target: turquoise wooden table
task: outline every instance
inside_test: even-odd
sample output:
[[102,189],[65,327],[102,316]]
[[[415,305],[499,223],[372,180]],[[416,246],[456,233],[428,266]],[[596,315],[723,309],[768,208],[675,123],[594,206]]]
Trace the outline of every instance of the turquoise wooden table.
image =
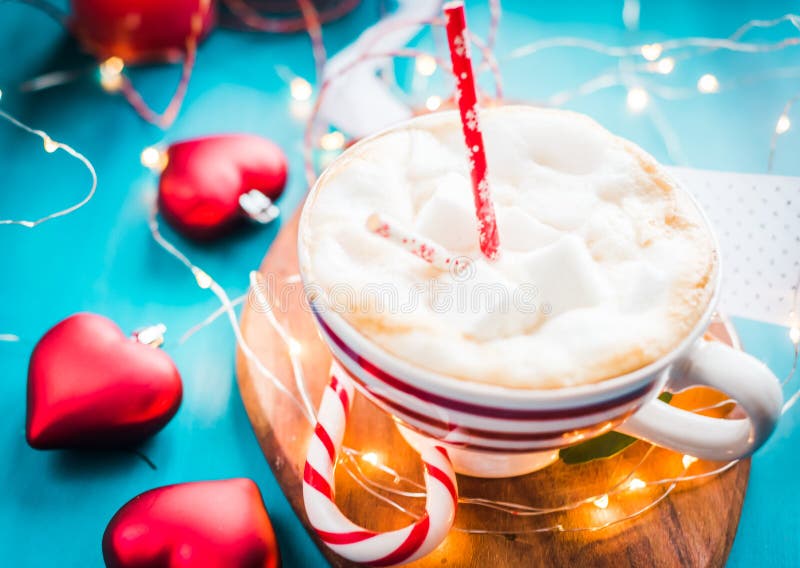
[[[96,166],[100,182],[95,200],[79,212],[33,229],[0,225],[0,332],[19,335],[19,342],[0,342],[0,447],[3,457],[0,469],[0,564],[7,566],[102,566],[100,543],[105,524],[122,504],[145,489],[184,481],[244,476],[257,481],[273,521],[286,566],[318,566],[324,562],[286,502],[260,453],[235,385],[233,335],[222,319],[178,345],[179,336],[219,306],[210,293],[198,289],[187,271],[152,242],[146,226],[147,195],[153,191],[154,178],[139,164],[139,152],[150,144],[217,132],[242,131],[263,134],[279,143],[289,156],[291,170],[288,188],[280,203],[286,220],[305,193],[300,152],[303,124],[288,113],[288,85],[275,69],[279,64],[308,79],[314,78],[309,43],[304,35],[279,36],[217,31],[202,45],[183,111],[172,128],[165,133],[143,123],[120,98],[104,94],[91,73],[68,84],[34,94],[18,92],[21,82],[54,69],[76,69],[90,65],[56,24],[30,7],[0,2],[0,83],[2,108],[84,152]],[[168,325],[166,349],[175,360],[185,381],[185,400],[175,419],[142,449],[158,467],[153,471],[137,457],[124,453],[37,452],[24,443],[26,363],[37,338],[55,322],[81,309],[104,313],[127,330],[158,321]],[[696,35],[724,37],[749,18],[774,18],[792,10],[795,2],[745,2],[733,8],[709,1],[642,2],[640,32],[625,32],[620,16],[622,2],[524,2],[506,2],[498,49],[500,54],[537,37],[572,34],[612,43],[630,43]],[[780,80],[755,82],[719,95],[664,103],[661,110],[680,137],[688,166],[765,173],[769,140],[779,109],[800,89],[798,74]],[[800,542],[798,538],[800,410],[786,416],[770,441],[753,459],[751,480],[729,566],[800,566]],[[60,154],[46,155],[37,140],[0,121],[0,217],[35,217],[78,200],[89,181],[81,166]],[[276,223],[200,247],[167,232],[191,258],[214,275],[233,297],[246,289],[248,271],[258,265],[280,227]],[[555,51],[503,67],[510,99],[541,98],[596,75],[608,61],[588,53],[579,65],[567,64],[564,53]],[[593,115],[617,133],[635,140],[667,164],[674,161],[651,122],[626,110],[624,90],[616,88],[572,100],[567,106]],[[792,351],[786,328],[738,319],[736,323],[747,349],[763,359],[780,377],[788,374]],[[338,52],[379,16],[378,3],[367,0],[353,14],[324,28],[328,52]],[[759,66],[788,68],[797,63],[798,48],[764,55],[723,55],[713,60],[714,72],[721,77]],[[132,70],[137,86],[158,107],[166,103],[177,76],[175,68]],[[800,137],[794,128],[782,138],[775,172],[800,176]],[[675,69],[674,84],[690,88],[710,64],[687,61]],[[471,2],[469,17],[476,30],[486,29],[489,12],[482,2]],[[792,33],[782,29],[758,33],[767,40]],[[430,37],[424,33],[414,41],[430,46]]]

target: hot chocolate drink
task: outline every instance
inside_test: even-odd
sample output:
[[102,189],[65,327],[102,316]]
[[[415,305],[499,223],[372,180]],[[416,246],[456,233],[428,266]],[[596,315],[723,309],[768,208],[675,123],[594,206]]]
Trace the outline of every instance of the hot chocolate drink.
[[[323,175],[307,205],[301,228],[301,245],[309,251],[304,272],[321,294],[325,308],[338,311],[356,330],[384,350],[419,367],[464,380],[526,389],[557,388],[600,381],[641,368],[675,349],[701,318],[712,294],[716,259],[715,242],[694,202],[651,157],[634,144],[613,135],[587,117],[575,113],[511,105],[480,111],[489,167],[489,180],[497,218],[501,254],[497,261],[488,261],[480,252],[469,170],[458,113],[447,111],[418,118],[366,140],[347,151]],[[462,270],[442,270],[370,231],[367,221],[375,214],[389,218],[399,226],[462,259]]]

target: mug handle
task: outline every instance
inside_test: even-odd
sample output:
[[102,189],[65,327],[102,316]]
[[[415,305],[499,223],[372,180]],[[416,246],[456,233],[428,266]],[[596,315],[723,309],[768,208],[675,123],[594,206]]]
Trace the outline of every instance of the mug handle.
[[772,432],[781,413],[783,400],[780,381],[764,364],[752,356],[721,343],[701,339],[685,357],[675,363],[671,371],[676,378],[669,381],[668,387],[671,392],[679,392],[692,386],[703,385],[719,390],[738,402],[748,417],[740,419],[722,419],[705,416],[677,408],[657,399],[650,401],[618,427],[617,431],[693,457],[715,461],[728,461],[744,457],[752,453],[766,441]]
[[334,503],[334,469],[341,448],[354,394],[354,387],[348,375],[334,362],[331,367],[330,380],[324,392],[315,429],[309,445],[303,476],[303,497],[308,520],[321,540],[336,553],[353,562],[374,566],[390,566],[413,561],[426,555],[436,548],[445,538],[454,521],[457,499],[457,485],[452,465],[445,449],[432,444],[421,453],[427,494],[425,512],[421,518],[409,526],[394,531],[376,532],[365,529],[350,521]]

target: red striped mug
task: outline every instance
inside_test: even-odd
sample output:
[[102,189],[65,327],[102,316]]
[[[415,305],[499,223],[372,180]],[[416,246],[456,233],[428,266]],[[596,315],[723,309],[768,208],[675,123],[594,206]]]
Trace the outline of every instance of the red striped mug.
[[[705,312],[685,339],[673,351],[640,369],[592,384],[545,390],[511,388],[467,381],[427,370],[395,356],[368,339],[334,309],[330,309],[323,294],[309,294],[309,303],[321,334],[336,360],[308,454],[304,490],[308,517],[323,541],[350,560],[379,565],[409,561],[431,551],[446,534],[452,520],[456,498],[453,472],[480,477],[509,477],[535,471],[558,459],[558,449],[615,430],[682,453],[708,460],[731,460],[751,454],[769,437],[780,414],[783,399],[779,381],[767,367],[751,356],[720,343],[702,339],[719,299],[720,266],[714,272],[714,291]],[[330,486],[354,388],[391,416],[408,442],[424,456],[428,491],[427,528],[418,523],[394,533],[375,534],[354,525],[334,506]],[[668,405],[657,398],[662,390],[679,391],[698,384],[718,389],[737,401],[747,416],[740,419],[719,419],[700,415]],[[311,260],[302,238],[309,225],[311,208],[325,180],[324,174],[312,189],[304,207],[299,226],[299,263],[304,286],[319,290],[308,269]],[[451,501],[450,488],[443,478],[453,479]],[[434,517],[440,525],[430,525]]]

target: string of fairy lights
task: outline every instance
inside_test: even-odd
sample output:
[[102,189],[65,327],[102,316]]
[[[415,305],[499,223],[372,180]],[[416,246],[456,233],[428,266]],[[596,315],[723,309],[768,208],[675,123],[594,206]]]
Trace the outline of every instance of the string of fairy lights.
[[[611,87],[624,86],[626,106],[633,113],[647,113],[672,156],[680,155],[678,138],[657,110],[656,99],[672,99],[712,94],[753,81],[753,75],[722,82],[712,72],[701,74],[693,90],[646,84],[641,77],[670,75],[681,61],[718,50],[746,53],[769,53],[800,45],[800,37],[789,37],[773,43],[747,42],[743,38],[750,31],[788,24],[800,32],[800,16],[790,14],[771,20],[750,20],[726,38],[686,38],[628,46],[612,46],[578,37],[549,38],[518,47],[499,59],[493,54],[501,14],[499,1],[490,2],[491,22],[486,42],[477,38],[476,47],[484,58],[479,70],[493,73],[497,100],[502,100],[501,65],[553,48],[586,49],[621,61],[619,69],[599,75],[570,90],[557,92],[542,103],[558,107],[579,96],[587,96]],[[311,426],[315,423],[315,412],[303,371],[304,345],[279,322],[269,302],[258,273],[251,273],[249,294],[232,299],[210,274],[196,265],[160,233],[155,199],[148,224],[153,238],[167,252],[187,267],[199,288],[210,290],[220,302],[220,307],[184,334],[181,343],[222,315],[226,315],[240,350],[253,367],[295,406]],[[736,461],[716,466],[699,463],[693,456],[662,457],[660,462],[678,473],[648,480],[638,474],[646,462],[655,459],[656,449],[651,445],[639,460],[616,481],[602,491],[550,507],[465,496],[458,498],[462,505],[490,509],[516,519],[549,518],[583,507],[605,510],[613,503],[625,501],[625,494],[659,488],[659,494],[632,510],[587,526],[571,526],[558,522],[535,527],[504,529],[459,525],[456,530],[474,534],[522,534],[528,532],[567,532],[600,530],[636,517],[655,507],[681,483],[717,476],[735,465]],[[354,67],[371,59],[412,58],[416,75],[429,78],[439,71],[450,71],[445,59],[421,50],[405,48],[385,53],[365,53],[335,74],[323,75],[317,49],[318,89],[304,78],[286,74],[291,103],[312,104],[301,115],[306,122],[304,155],[309,183],[316,179],[315,154],[335,155],[349,142],[345,133],[319,124],[319,108],[329,86],[343,80]],[[413,518],[419,515],[397,500],[424,499],[424,485],[401,475],[382,460],[378,450],[363,451],[345,447],[338,465],[367,493]],[[236,307],[246,302],[257,309],[283,342],[291,362],[293,377],[281,379],[262,362],[246,340],[237,321]],[[93,178],[90,190],[80,202],[35,220],[2,219],[0,223],[31,227],[78,210],[94,196],[98,180],[91,162],[79,152],[0,110],[0,118],[42,139],[43,150],[49,154],[61,149],[82,162]],[[125,91],[130,85],[124,74],[125,62],[116,56],[98,63],[97,69],[100,85],[107,92]],[[800,349],[800,317],[798,313],[798,282],[793,288],[793,300],[789,318],[789,338],[795,350],[791,370],[783,382],[787,385],[796,374]],[[790,99],[778,114],[770,143],[768,170],[772,170],[779,138],[792,128],[790,114],[800,94]],[[154,145],[143,150],[140,157],[142,164],[158,172],[166,166],[166,153]],[[450,97],[440,94],[429,94],[422,105],[430,112],[441,108]],[[625,3],[625,24],[638,12],[638,3],[630,0]],[[783,413],[788,412],[800,397],[800,389],[784,404]],[[438,20],[399,23],[406,26],[442,25]],[[731,405],[733,401],[725,400],[696,410],[700,411]],[[320,35],[315,41],[321,41],[321,28],[308,21],[309,15],[304,11],[307,29],[315,29]],[[0,334],[0,341],[17,341],[16,334]],[[788,71],[778,77],[799,76]],[[290,378],[298,395],[286,383]],[[297,282],[297,274],[286,279]]]
[[[677,475],[651,480],[644,480],[636,474],[652,453],[652,445],[641,461],[618,482],[602,492],[554,507],[542,508],[523,503],[502,502],[478,497],[460,496],[460,505],[485,507],[506,513],[515,519],[559,514],[585,506],[606,510],[611,501],[625,493],[643,491],[655,486],[663,488],[660,494],[631,512],[588,526],[568,526],[558,523],[532,528],[515,528],[511,530],[499,530],[482,527],[458,526],[456,530],[474,534],[519,534],[535,532],[567,532],[596,531],[634,518],[650,510],[667,497],[681,483],[713,477],[731,469],[737,462],[729,462],[699,473],[688,474],[698,460],[686,454],[680,458],[681,469]],[[425,499],[424,487],[381,462],[378,452],[344,448],[339,464],[364,491],[412,518],[420,516],[399,503],[396,498]],[[359,64],[371,58],[400,57],[413,57],[415,72],[430,78],[439,68],[449,70],[443,58],[408,48],[390,53],[366,53],[334,75],[327,75],[320,87],[307,124],[305,142],[306,169],[311,183],[316,177],[313,161],[314,149],[335,153],[346,145],[348,139],[341,131],[333,130],[321,134],[314,143],[318,113],[325,90]],[[304,414],[313,427],[314,411],[302,371],[303,346],[277,319],[271,306],[265,306],[266,299],[258,273],[251,273],[251,294],[259,313],[264,314],[269,324],[285,343],[293,372],[294,385],[303,401],[293,398],[296,407],[305,407]],[[691,38],[685,41],[685,46],[718,49],[767,52],[797,44],[796,40],[786,40],[775,45],[753,47],[737,40],[750,28],[776,25],[782,21],[798,22],[795,17],[774,21],[748,23],[726,40]],[[643,69],[663,75],[671,73],[675,66],[675,58],[661,56],[666,52],[683,47],[677,39],[664,45],[646,44],[629,48],[625,52],[609,47],[609,55],[624,56],[638,53],[649,63]],[[650,101],[649,93],[641,86],[628,89],[626,101],[631,112],[642,112]],[[309,100],[313,87],[302,78],[294,77],[289,82],[291,99],[301,102]],[[720,89],[719,80],[708,72],[698,79],[697,92],[710,95]],[[795,347],[795,359],[791,373],[784,381],[785,385],[792,377],[797,364],[797,349],[800,342],[800,331],[795,322],[790,329],[790,337]],[[223,306],[203,323],[209,324],[215,316],[227,312],[232,322],[233,306],[231,302],[217,294]],[[391,484],[379,482],[369,475],[359,461],[392,480]],[[432,111],[438,109],[444,100],[439,95],[430,95],[425,102],[425,107]],[[253,352],[238,333],[237,340],[244,355],[258,367],[263,365],[250,357]],[[728,405],[733,402],[727,399],[712,405],[694,410],[699,411]],[[776,129],[786,133],[789,126],[787,116]],[[527,51],[511,55],[518,57],[537,51],[529,47]],[[796,399],[788,400],[783,410],[788,412]],[[271,373],[266,375],[274,385],[277,378]],[[484,55],[484,61],[495,61],[493,57]],[[502,91],[498,80],[497,91]]]
[[[543,39],[514,49],[507,55],[496,59],[484,43],[478,43],[485,58],[478,70],[492,70],[498,92],[502,93],[498,70],[500,64],[528,57],[546,50],[560,48],[583,49],[620,60],[640,57],[643,63],[622,66],[611,72],[605,72],[584,82],[576,88],[557,92],[539,103],[549,106],[561,106],[579,96],[587,96],[612,87],[626,86],[625,98],[628,109],[635,114],[647,111],[670,155],[678,163],[686,162],[678,148],[678,139],[668,122],[659,118],[655,99],[677,99],[700,95],[711,95],[767,78],[800,77],[800,67],[750,74],[721,83],[714,73],[704,73],[698,78],[694,89],[667,87],[658,85],[646,86],[640,77],[648,75],[667,76],[674,71],[678,62],[720,50],[750,54],[769,53],[800,45],[800,37],[791,37],[770,43],[741,41],[743,37],[753,29],[768,29],[787,23],[800,32],[800,16],[792,13],[770,20],[751,20],[742,25],[727,38],[694,37],[625,46],[611,46],[585,38],[565,36]],[[440,68],[446,72],[450,69],[441,57],[406,49],[388,53],[368,53],[333,75],[329,75],[319,89],[317,101],[321,100],[330,84],[346,76],[355,67],[368,59],[411,57],[415,59],[415,70],[420,76],[431,77]],[[788,101],[776,119],[771,142],[767,170],[772,172],[778,137],[787,133],[791,127],[790,112],[800,93]],[[320,135],[316,146],[326,151],[340,150],[347,142],[345,134],[333,131]],[[440,95],[432,94],[426,98],[424,105],[428,111],[438,110],[445,99]],[[309,122],[308,132],[316,132],[319,107],[318,102]],[[308,170],[311,163],[311,153],[307,147],[306,156]],[[434,28],[442,23],[434,19],[426,23]],[[307,138],[306,143],[313,149],[313,138]]]
[[[94,195],[97,187],[97,175],[94,167],[87,157],[67,144],[56,141],[43,131],[32,128],[0,109],[0,118],[25,132],[39,137],[42,141],[42,148],[48,154],[52,154],[60,150],[79,161],[91,175],[91,184],[89,190],[81,200],[74,204],[65,208],[43,216],[37,219],[0,219],[0,225],[16,225],[28,228],[33,228],[50,220],[67,215],[79,209],[88,203]],[[2,92],[0,92],[0,100],[2,100]]]
[[[607,510],[611,499],[627,493],[655,487],[665,487],[660,495],[631,512],[612,519],[607,519],[599,525],[583,526],[566,526],[560,523],[529,529],[497,530],[480,527],[460,526],[457,530],[473,534],[519,534],[541,532],[572,532],[595,531],[632,519],[651,509],[670,494],[679,484],[713,477],[731,469],[739,460],[726,463],[689,475],[689,470],[699,461],[691,455],[680,455],[680,473],[651,480],[645,480],[636,475],[656,448],[651,445],[640,461],[623,475],[622,480],[614,483],[606,490],[554,507],[542,507],[521,503],[498,501],[479,497],[459,496],[459,504],[489,508],[505,513],[516,519],[565,513],[586,505]],[[425,500],[424,486],[402,475],[382,462],[378,451],[361,451],[345,447],[339,463],[347,473],[364,490],[412,518],[419,518],[419,514],[407,509],[394,498],[398,497]],[[254,271],[251,275],[251,295],[256,312],[268,315],[267,320],[272,328],[287,344],[287,352],[293,370],[302,369],[303,346],[298,340],[294,339],[274,315],[274,307],[269,304],[258,273]],[[377,481],[366,473],[358,458],[377,472],[392,478],[392,484]],[[792,334],[795,348],[795,360],[791,373],[783,380],[783,384],[788,383],[794,375],[797,363],[797,350],[800,343],[800,329]],[[294,374],[294,384],[304,399],[310,398],[303,375]],[[690,409],[698,412],[731,405],[734,401],[726,399],[711,405]],[[784,414],[792,408],[793,401],[783,407]],[[291,275],[286,280],[296,281],[299,275]],[[223,309],[232,310],[233,306],[226,302]],[[239,344],[244,353],[252,350]],[[309,419],[309,424],[313,426],[316,422]]]
[[[695,89],[667,87],[656,85],[645,87],[639,79],[640,73],[634,78],[632,71],[653,75],[670,75],[678,62],[719,50],[754,54],[775,52],[800,44],[800,37],[789,37],[775,42],[757,43],[745,42],[741,39],[754,29],[770,29],[785,23],[800,32],[800,15],[786,14],[777,18],[766,20],[757,19],[746,22],[726,38],[695,37],[669,40],[663,42],[624,46],[611,46],[579,37],[555,37],[537,41],[516,48],[500,60],[506,62],[530,56],[543,51],[556,48],[574,48],[587,50],[610,57],[624,60],[633,57],[641,57],[646,63],[623,67],[617,71],[603,74],[588,80],[576,89],[555,94],[544,102],[552,106],[560,106],[577,96],[583,96],[621,85],[626,87],[626,105],[632,113],[641,113],[650,107],[650,116],[654,126],[662,138],[669,154],[678,163],[686,163],[678,146],[677,137],[667,121],[660,118],[652,100],[653,96],[666,100],[683,99],[698,95],[711,95],[758,81],[774,78],[800,78],[800,67],[761,72],[731,79],[723,83],[712,73],[704,73],[697,80]],[[795,95],[785,105],[776,120],[770,144],[767,171],[772,172],[778,138],[788,132],[791,126],[790,111],[800,95]]]
[[[554,515],[571,511],[584,506],[607,510],[611,499],[626,493],[645,490],[654,487],[666,487],[658,496],[630,513],[589,526],[566,526],[562,523],[533,528],[518,528],[506,530],[492,530],[481,527],[459,526],[455,530],[472,534],[519,534],[545,532],[572,532],[595,531],[632,519],[651,509],[664,499],[681,483],[709,478],[731,469],[738,461],[729,462],[708,470],[692,474],[687,473],[699,461],[691,455],[680,456],[680,473],[648,481],[636,475],[656,448],[651,445],[639,462],[606,490],[554,507],[543,507],[462,495],[458,498],[461,505],[482,507],[505,513],[516,519]],[[286,345],[286,352],[290,360],[294,382],[299,398],[272,371],[265,367],[245,338],[236,319],[235,305],[245,302],[244,296],[231,301],[227,294],[206,271],[194,264],[159,232],[155,206],[150,217],[150,228],[155,241],[190,270],[200,288],[212,290],[222,306],[191,331],[192,333],[211,323],[219,315],[226,314],[242,353],[258,372],[292,402],[311,427],[316,423],[315,412],[304,374],[302,359],[305,347],[277,319],[260,275],[257,271],[250,274],[250,289],[247,298],[256,313],[261,314]],[[382,463],[378,451],[362,451],[345,446],[339,464],[356,483],[368,493],[414,519],[420,515],[404,506],[395,498],[425,499],[424,486]],[[384,483],[369,476],[359,460],[376,471],[391,478],[392,484]],[[693,410],[701,411],[727,404],[733,401],[725,400],[713,405]],[[299,275],[290,275],[284,279],[284,283],[297,283]]]
[[[459,526],[456,530],[472,534],[519,534],[545,532],[576,532],[600,530],[636,517],[651,509],[664,499],[681,483],[709,478],[731,469],[738,462],[734,461],[690,475],[689,471],[699,460],[687,454],[680,457],[680,474],[651,480],[644,480],[636,474],[653,454],[654,447],[650,446],[638,463],[605,491],[554,507],[542,507],[461,495],[459,501],[460,505],[483,507],[506,513],[515,519],[553,515],[571,511],[584,506],[607,509],[611,499],[627,493],[654,487],[666,487],[658,496],[630,513],[589,526],[566,526],[562,523],[533,528],[518,528],[506,530],[491,530],[481,527]],[[339,464],[354,481],[368,493],[414,519],[420,514],[409,510],[394,498],[425,499],[424,486],[413,480],[403,476],[389,466],[382,463],[378,451],[361,451],[345,447]],[[303,346],[279,323],[267,298],[259,273],[253,272],[251,276],[250,300],[257,313],[264,314],[269,324],[285,342],[293,371],[295,387],[305,401],[311,400],[302,371]],[[241,303],[243,296],[232,303],[221,289],[214,290],[211,279],[205,271],[189,263],[187,264],[201,287],[211,287],[223,306],[205,321],[205,326],[221,313],[228,313],[240,348],[247,358],[268,379],[290,397],[298,408],[306,407],[304,415],[310,426],[315,423],[313,406],[299,401],[272,372],[265,372],[261,363],[235,325],[234,303]],[[392,479],[391,484],[378,481],[365,472],[364,465],[371,467],[374,471]],[[727,399],[714,404],[692,410],[701,411],[726,405],[734,402]],[[297,282],[298,275],[290,275],[285,282]],[[155,233],[157,240],[164,246],[163,237]],[[167,251],[174,255],[171,245],[167,244]],[[793,372],[784,380],[784,384],[792,378]],[[792,408],[788,402],[783,412]],[[188,263],[181,254],[181,262]],[[800,331],[793,334],[800,338]]]

